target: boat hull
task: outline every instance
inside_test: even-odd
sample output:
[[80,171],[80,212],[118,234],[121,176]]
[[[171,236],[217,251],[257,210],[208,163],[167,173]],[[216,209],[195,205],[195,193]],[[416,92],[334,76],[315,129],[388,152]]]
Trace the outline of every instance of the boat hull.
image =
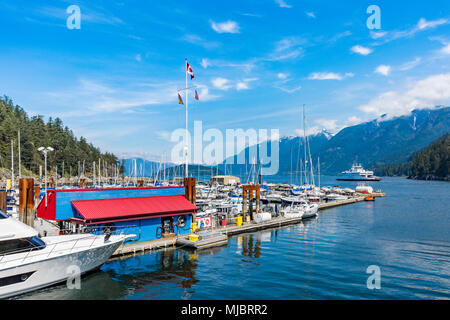
[[69,253],[43,260],[34,261],[5,269],[0,271],[0,280],[23,275],[26,275],[26,280],[7,285],[0,286],[0,299],[11,297],[33,291],[67,281],[73,277],[73,270],[78,270],[72,267],[77,266],[81,275],[98,268],[105,263],[123,242],[125,239],[113,241],[103,246]]

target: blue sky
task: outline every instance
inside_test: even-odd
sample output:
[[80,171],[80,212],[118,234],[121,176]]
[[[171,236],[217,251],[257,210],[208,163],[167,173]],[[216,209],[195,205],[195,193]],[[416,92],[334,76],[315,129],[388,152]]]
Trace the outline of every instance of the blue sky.
[[[113,152],[120,156],[140,155],[150,159],[171,150],[170,133],[177,128],[184,128],[185,115],[183,106],[177,103],[177,90],[185,85],[184,60],[188,58],[196,77],[191,83],[198,86],[200,101],[190,100],[190,127],[193,120],[202,120],[204,128],[280,129],[280,134],[288,136],[300,133],[300,105],[307,104],[308,131],[313,133],[325,128],[333,133],[346,126],[373,119],[385,113],[394,116],[408,113],[411,109],[450,104],[450,1],[333,1],[301,0],[179,1],[18,1],[0,2],[0,94],[5,94],[31,114],[59,117],[79,136],[84,136],[103,150]],[[77,4],[81,10],[81,30],[69,30],[66,26],[66,7]],[[368,6],[374,4],[381,8],[381,30],[368,30],[366,23]]]

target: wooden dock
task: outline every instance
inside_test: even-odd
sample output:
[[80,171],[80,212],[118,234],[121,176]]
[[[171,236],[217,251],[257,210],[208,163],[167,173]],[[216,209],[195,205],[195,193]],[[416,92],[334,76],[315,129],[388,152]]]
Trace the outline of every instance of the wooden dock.
[[[280,216],[261,223],[257,223],[253,221],[244,223],[242,226],[230,225],[224,227],[220,226],[212,230],[214,230],[226,234],[227,236],[231,236],[244,233],[254,232],[266,229],[279,227],[296,224],[302,221],[302,218],[285,218]],[[176,246],[177,239],[185,238],[187,235],[180,235],[180,236],[167,239],[160,239],[137,243],[126,244],[117,249],[110,260],[121,256],[138,254],[166,248],[175,248]],[[346,200],[325,202],[319,204],[319,212],[327,209],[345,205],[352,204],[363,201],[367,195],[359,195]],[[375,197],[386,197],[384,193],[379,192],[375,193],[370,194]]]

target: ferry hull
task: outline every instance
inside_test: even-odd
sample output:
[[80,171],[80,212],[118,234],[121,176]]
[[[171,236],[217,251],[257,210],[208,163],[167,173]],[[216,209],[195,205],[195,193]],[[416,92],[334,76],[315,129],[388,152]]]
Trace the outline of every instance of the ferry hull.
[[373,177],[375,178],[338,178],[335,180],[340,181],[381,181],[382,179],[383,178],[375,177],[377,178]]

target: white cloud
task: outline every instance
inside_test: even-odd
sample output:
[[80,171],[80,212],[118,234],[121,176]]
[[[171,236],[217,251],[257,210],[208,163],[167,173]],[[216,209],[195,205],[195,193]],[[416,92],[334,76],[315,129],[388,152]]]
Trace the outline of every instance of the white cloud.
[[285,8],[292,8],[292,6],[287,4],[284,0],[275,0],[275,1],[280,7]]
[[141,54],[137,54],[135,58],[138,62],[141,62],[142,60]]
[[377,73],[381,74],[382,75],[387,76],[389,75],[391,71],[391,67],[387,65],[381,65],[377,67],[374,72]]
[[328,119],[320,118],[321,119],[314,120],[314,122],[323,128],[330,131],[335,131],[340,127],[337,123],[337,120],[332,119]]
[[414,60],[410,61],[409,61],[405,63],[399,67],[399,70],[404,71],[406,71],[412,69],[418,65],[419,65],[422,60],[422,58],[418,57],[417,56]]
[[297,86],[289,88],[280,86],[274,86],[284,92],[291,94],[295,92],[296,92],[302,88],[302,86],[300,85]]
[[422,18],[421,18],[418,23],[416,29],[419,30],[423,30],[427,29],[434,28],[441,25],[449,23],[447,19],[442,19],[431,21],[426,21],[426,19]]
[[358,45],[356,45],[351,48],[351,50],[352,52],[360,54],[366,56],[372,53],[373,51],[372,49]]
[[211,26],[217,33],[239,33],[239,26],[237,23],[237,22],[229,20],[229,21],[218,23],[215,22],[210,20]]
[[362,119],[356,116],[350,116],[347,120],[345,124],[347,125],[345,126],[353,126],[361,123],[364,122]]
[[386,119],[396,116],[407,114],[409,114],[411,110],[416,109],[432,108],[439,105],[450,105],[450,73],[430,76],[422,80],[414,82],[408,85],[405,92],[392,91],[386,92],[373,99],[366,104],[359,106],[359,109],[366,113],[370,114],[381,115],[385,113],[389,115]]
[[383,37],[388,33],[386,32],[377,32],[371,31],[370,34],[371,38],[374,39],[378,39]]
[[275,43],[275,51],[265,60],[273,61],[277,61],[296,58],[302,54],[303,50],[301,46],[305,41],[297,37],[289,37],[281,40]]
[[440,50],[440,53],[447,54],[445,55],[450,54],[450,43],[448,44]]
[[209,65],[210,67],[210,63],[208,59],[204,58],[201,60],[201,66],[206,69],[206,67],[207,69]]
[[183,41],[196,45],[204,47],[206,49],[212,49],[220,47],[221,43],[213,41],[210,41],[206,40],[199,36],[194,34],[186,34],[179,40]]
[[308,17],[315,18],[316,18],[316,17],[314,13],[315,12],[305,12],[305,13]]
[[220,90],[228,90],[231,86],[229,83],[229,79],[219,77],[212,80],[212,83],[214,87]]
[[390,32],[383,38],[386,38],[377,45],[390,42],[397,39],[410,37],[414,36],[418,32],[426,30],[435,28],[439,26],[444,25],[449,23],[449,19],[441,19],[429,21],[423,18],[421,18],[416,25],[412,28],[408,30],[396,31]]
[[285,73],[278,73],[277,76],[278,78],[283,80],[286,79],[289,75]]
[[314,72],[316,73],[311,73],[308,78],[310,80],[342,80],[347,77],[352,77],[355,75],[352,73],[347,73],[344,75],[342,75],[337,73],[329,72]]
[[244,90],[249,89],[249,87],[247,83],[248,82],[238,82],[236,85],[236,90],[241,91],[239,90]]

